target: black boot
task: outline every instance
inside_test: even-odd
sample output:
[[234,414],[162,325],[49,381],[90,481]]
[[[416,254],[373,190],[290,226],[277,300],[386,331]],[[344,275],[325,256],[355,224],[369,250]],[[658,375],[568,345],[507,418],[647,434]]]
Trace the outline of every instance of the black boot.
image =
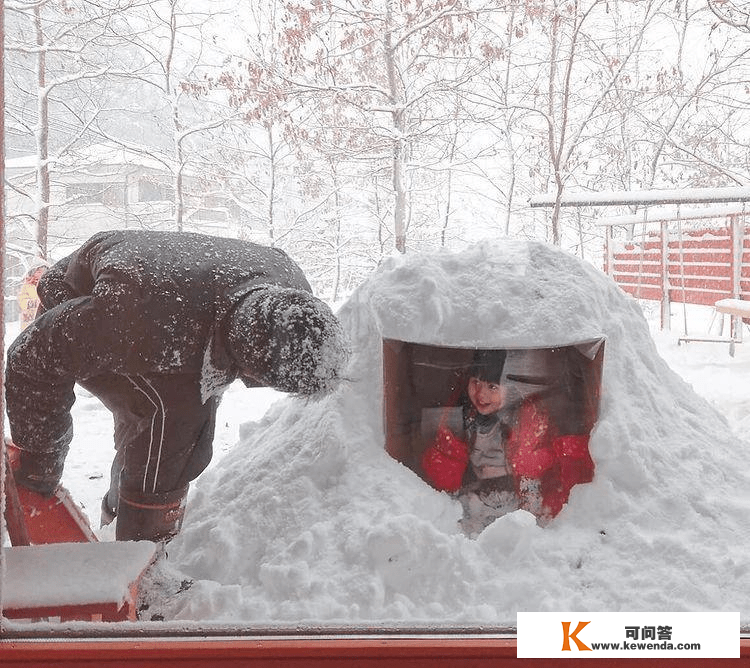
[[102,500],[100,518],[100,528],[107,526],[114,520],[117,514],[116,506],[112,505],[109,501],[108,494],[105,494]]
[[168,492],[150,494],[120,490],[117,512],[116,540],[149,540],[154,542],[169,541],[179,533],[184,515],[188,486]]

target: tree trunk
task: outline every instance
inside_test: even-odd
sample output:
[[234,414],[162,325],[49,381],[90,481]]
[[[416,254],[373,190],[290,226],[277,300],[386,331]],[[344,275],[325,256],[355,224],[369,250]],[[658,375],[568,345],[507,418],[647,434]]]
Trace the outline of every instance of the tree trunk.
[[37,149],[37,219],[35,239],[38,255],[46,260],[48,251],[48,239],[50,191],[49,154],[49,93],[46,86],[46,62],[45,39],[42,25],[41,8],[38,4],[34,9],[34,18],[38,51],[37,58],[37,124],[35,136]]
[[276,180],[276,170],[275,149],[272,124],[267,124],[266,129],[268,141],[269,157],[269,176],[270,180],[268,189],[267,206],[267,216],[268,234],[272,246],[275,241],[275,202]]
[[332,299],[334,303],[338,301],[339,296],[342,268],[342,262],[341,253],[342,243],[341,239],[342,231],[341,206],[340,187],[337,173],[334,166],[334,205],[335,209],[334,213],[335,227],[334,241],[335,263],[336,267],[332,293]]
[[[457,141],[458,132],[457,127],[452,134],[449,155],[449,165],[446,188],[446,201],[444,218],[441,233],[441,246],[446,247],[446,235],[449,223],[451,211],[451,203],[453,179],[453,162],[455,158],[455,154]],[[455,118],[458,115],[456,111]]]
[[403,96],[399,85],[395,50],[393,46],[391,1],[389,0],[387,12],[387,22],[384,40],[386,66],[391,106],[392,128],[394,133],[392,156],[392,185],[394,197],[394,225],[395,247],[401,253],[406,253],[406,242],[408,213],[407,209],[408,203],[405,180],[407,149],[405,134],[405,125],[403,105]]
[[173,195],[174,217],[174,224],[176,231],[182,232],[184,227],[184,208],[183,175],[184,165],[182,125],[179,110],[179,88],[172,83],[172,67],[178,27],[177,22],[177,0],[170,0],[170,40],[164,64],[164,91],[172,106],[174,165],[174,191]]
[[562,194],[562,185],[559,162],[562,149],[558,142],[555,130],[554,120],[557,111],[556,106],[556,86],[557,64],[559,45],[559,31],[560,17],[555,13],[552,18],[550,34],[551,44],[551,54],[549,68],[548,97],[548,109],[549,129],[548,138],[550,157],[556,189],[555,201],[551,216],[551,225],[552,241],[556,246],[559,242],[559,217]]

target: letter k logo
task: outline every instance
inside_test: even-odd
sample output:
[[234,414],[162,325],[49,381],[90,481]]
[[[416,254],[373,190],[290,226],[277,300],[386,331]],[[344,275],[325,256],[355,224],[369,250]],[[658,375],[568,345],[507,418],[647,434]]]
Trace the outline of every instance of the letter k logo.
[[578,633],[591,622],[579,622],[573,633],[570,633],[570,626],[571,622],[562,622],[563,634],[563,642],[562,651],[571,651],[570,642],[571,638],[574,641],[578,649],[582,651],[591,651],[591,648],[577,638]]

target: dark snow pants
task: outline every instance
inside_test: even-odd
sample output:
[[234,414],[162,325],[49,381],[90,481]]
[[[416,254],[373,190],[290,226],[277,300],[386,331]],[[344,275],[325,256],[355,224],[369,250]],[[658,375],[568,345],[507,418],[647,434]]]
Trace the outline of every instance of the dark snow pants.
[[117,517],[116,540],[168,540],[180,531],[189,483],[203,471],[211,460],[218,398],[212,397],[202,404],[200,393],[200,376],[196,374],[178,374],[129,376],[110,374],[87,379],[78,383],[101,400],[113,414],[116,455],[112,466],[110,488],[102,503],[103,519],[107,514]]

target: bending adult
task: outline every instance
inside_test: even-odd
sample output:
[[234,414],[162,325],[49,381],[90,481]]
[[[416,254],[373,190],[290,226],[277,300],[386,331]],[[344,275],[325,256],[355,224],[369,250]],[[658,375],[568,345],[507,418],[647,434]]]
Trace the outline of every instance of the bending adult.
[[333,391],[339,382],[349,353],[342,330],[329,307],[314,296],[302,271],[283,251],[238,240],[196,234],[146,231],[110,231],[97,234],[70,255],[51,267],[39,282],[40,314],[9,347],[6,378],[7,409],[13,442],[20,451],[17,484],[50,497],[59,485],[73,432],[71,413],[76,382],[99,398],[113,414],[115,450],[110,487],[102,502],[102,523],[117,517],[116,539],[168,540],[179,532],[189,485],[211,461],[216,412],[223,390],[238,377],[249,387],[267,387],[309,397]]

